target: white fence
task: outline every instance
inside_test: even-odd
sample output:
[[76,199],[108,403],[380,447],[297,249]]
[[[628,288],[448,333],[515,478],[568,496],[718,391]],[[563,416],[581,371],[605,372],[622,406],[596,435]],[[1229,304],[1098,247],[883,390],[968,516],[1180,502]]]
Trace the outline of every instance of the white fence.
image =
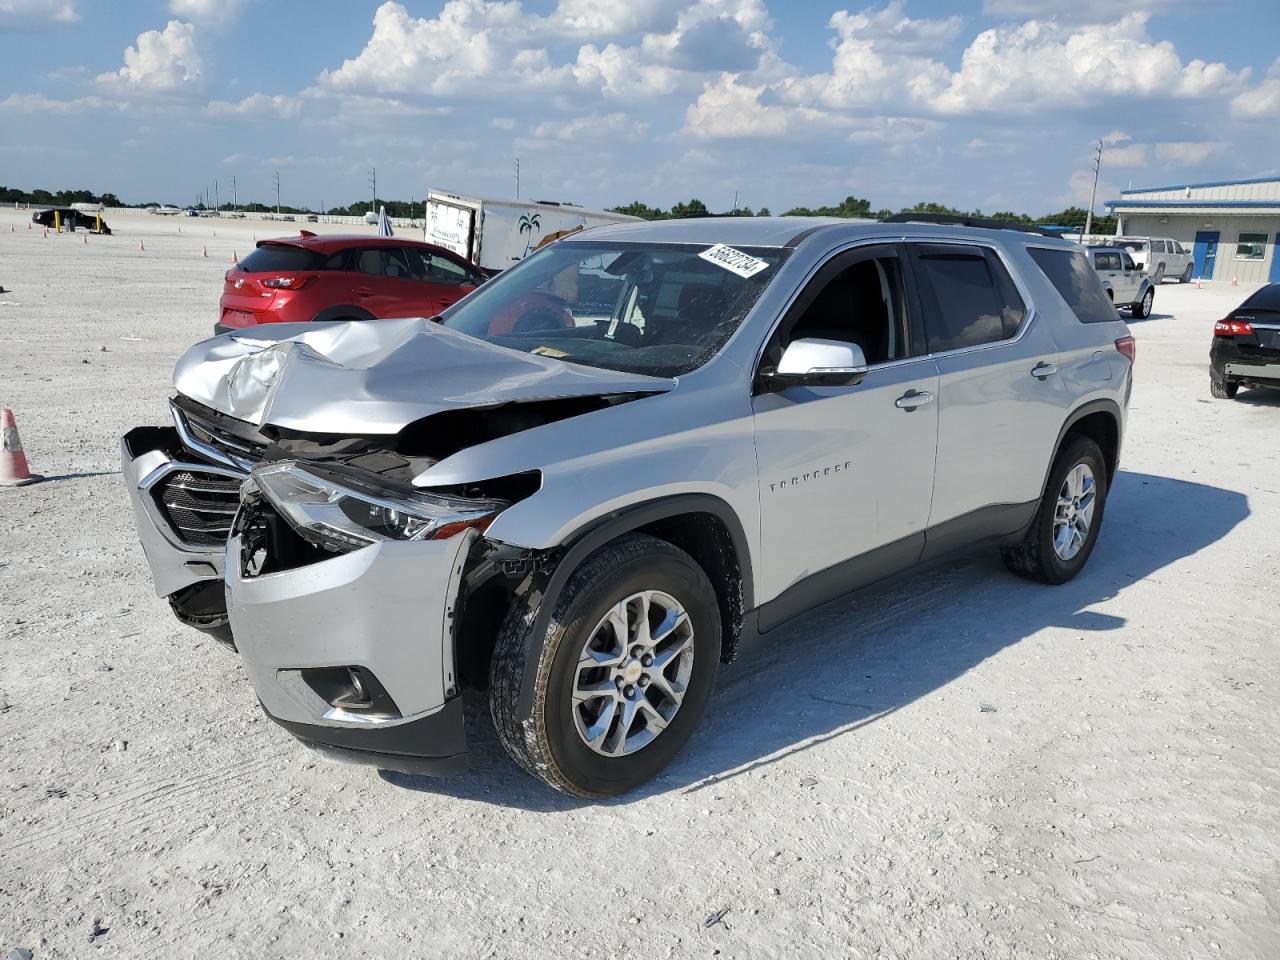
[[[313,214],[277,214],[272,212],[214,211],[208,210],[200,213],[199,219],[226,219],[285,222],[294,223],[320,223],[340,225],[370,225],[364,216],[337,216]],[[147,213],[149,208],[130,207],[120,208],[96,208],[89,204],[73,204],[75,208],[90,212],[100,212],[105,216],[120,214],[129,215]],[[390,221],[394,227],[424,229],[423,220],[416,218],[390,217]],[[14,209],[49,209],[49,204],[31,204],[14,202]],[[176,216],[185,216],[181,212]]]

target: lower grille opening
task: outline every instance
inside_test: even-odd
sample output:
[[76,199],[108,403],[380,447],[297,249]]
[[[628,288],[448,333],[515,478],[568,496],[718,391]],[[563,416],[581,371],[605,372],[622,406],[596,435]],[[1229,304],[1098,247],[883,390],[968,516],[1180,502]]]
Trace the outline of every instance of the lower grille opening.
[[170,524],[184,542],[198,546],[220,546],[226,543],[239,502],[240,480],[218,474],[182,470],[171,473],[156,484],[153,493]]

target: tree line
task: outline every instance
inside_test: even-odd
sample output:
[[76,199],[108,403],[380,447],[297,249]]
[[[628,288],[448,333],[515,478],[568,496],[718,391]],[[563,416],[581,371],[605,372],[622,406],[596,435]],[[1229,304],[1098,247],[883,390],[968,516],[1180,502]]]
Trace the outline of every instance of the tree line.
[[[837,205],[816,207],[794,207],[783,212],[781,216],[811,216],[868,219],[883,219],[895,214],[934,214],[1009,221],[1029,225],[1050,225],[1082,229],[1086,221],[1087,210],[1074,206],[1037,217],[1011,211],[984,212],[979,209],[968,211],[933,202],[922,202],[895,210],[885,208],[873,210],[870,200],[849,195]],[[721,213],[713,213],[698,198],[673,205],[668,211],[639,202],[608,209],[613,212],[639,217],[648,220],[658,220],[721,216],[772,216],[771,211],[765,206],[754,212],[750,207],[741,207]],[[1101,217],[1094,215],[1091,228],[1093,233],[1113,233],[1117,225],[1116,217]]]
[[[1083,229],[1087,214],[1086,210],[1075,206],[1036,217],[1011,211],[999,211],[987,214],[980,210],[966,211],[934,202],[924,202],[896,210],[886,208],[873,210],[870,200],[849,196],[835,206],[794,207],[783,212],[782,216],[815,216],[849,218],[880,219],[898,213],[938,214],[1004,220],[1030,225],[1043,224]],[[62,190],[54,192],[42,189],[25,191],[0,185],[0,203],[20,203],[50,206],[69,206],[74,203],[102,204],[107,207],[144,207],[161,205],[154,201],[126,205],[113,193],[96,194],[88,190]],[[755,210],[745,206],[715,214],[700,200],[695,198],[675,204],[666,210],[637,201],[609,209],[613,212],[654,220],[726,216],[772,216],[768,206]],[[358,201],[345,206],[331,207],[324,211],[280,205],[281,213],[302,214],[319,212],[334,216],[362,216],[371,210],[370,201]],[[385,206],[390,217],[412,218],[424,215],[423,201],[379,200],[378,207]],[[218,205],[220,211],[271,212],[276,210],[275,206],[258,202],[243,203],[235,207],[229,202]],[[1117,218],[1094,216],[1092,224],[1093,233],[1115,233]],[[213,209],[197,203],[195,209]]]

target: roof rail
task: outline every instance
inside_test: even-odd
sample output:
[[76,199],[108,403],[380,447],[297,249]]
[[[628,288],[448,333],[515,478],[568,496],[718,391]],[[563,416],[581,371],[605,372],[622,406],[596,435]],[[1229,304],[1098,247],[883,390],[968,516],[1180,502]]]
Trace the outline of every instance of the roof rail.
[[998,230],[1010,230],[1035,234],[1048,237],[1059,237],[1061,235],[1034,225],[1021,223],[1016,221],[991,219],[960,215],[905,212],[882,218],[881,223],[926,223]]

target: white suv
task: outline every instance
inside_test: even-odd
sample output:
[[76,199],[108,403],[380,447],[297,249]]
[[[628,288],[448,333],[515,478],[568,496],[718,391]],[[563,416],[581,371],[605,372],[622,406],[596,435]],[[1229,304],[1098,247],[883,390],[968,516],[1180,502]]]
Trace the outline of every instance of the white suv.
[[1193,270],[1193,255],[1177,241],[1170,238],[1116,237],[1114,244],[1128,251],[1134,259],[1138,268],[1151,278],[1153,283],[1159,284],[1166,278],[1175,278],[1182,284],[1190,281]]

